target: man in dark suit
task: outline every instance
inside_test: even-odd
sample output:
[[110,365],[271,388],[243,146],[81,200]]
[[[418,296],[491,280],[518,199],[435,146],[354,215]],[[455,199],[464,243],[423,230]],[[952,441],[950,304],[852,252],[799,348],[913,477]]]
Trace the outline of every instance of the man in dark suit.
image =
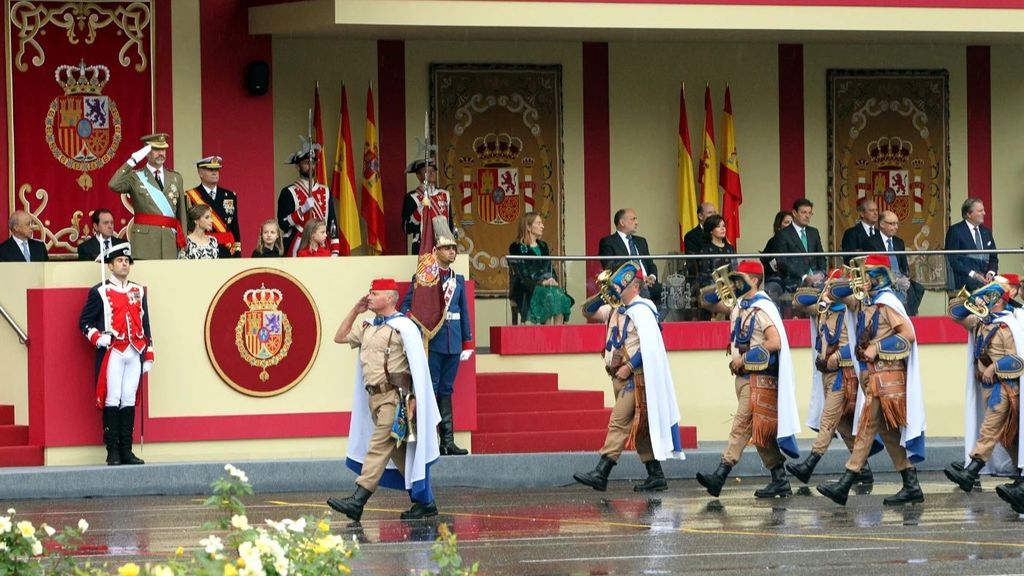
[[704,230],[703,225],[707,217],[717,214],[716,205],[706,202],[699,205],[697,210],[698,224],[684,235],[684,254],[700,254],[708,236],[708,232]]
[[[924,286],[909,278],[910,267],[907,254],[890,255],[890,268],[895,279],[895,292],[906,307],[908,315],[916,317],[924,292]],[[876,252],[904,252],[906,248],[904,240],[897,236],[899,224],[898,216],[893,211],[883,211],[879,219],[879,233],[869,239],[865,251]]]
[[0,262],[35,262],[48,260],[48,253],[44,243],[31,237],[33,232],[33,226],[31,214],[17,209],[11,216],[9,220],[10,237],[0,245]]
[[[858,205],[859,221],[844,232],[841,243],[841,250],[845,252],[862,252],[869,251],[867,247],[869,239],[877,235],[879,216],[877,205],[873,200],[866,200]],[[843,262],[847,265],[854,256],[843,256]]]
[[644,284],[641,290],[641,297],[649,298],[657,303],[660,299],[661,287],[657,282],[657,267],[653,259],[639,257],[651,255],[646,239],[634,234],[638,227],[638,218],[635,210],[627,208],[616,211],[613,222],[616,227],[616,232],[600,239],[598,255],[608,257],[614,256],[619,258],[608,258],[600,260],[602,267],[607,270],[615,270],[627,260],[632,259],[639,261]]
[[93,236],[78,246],[78,261],[96,261],[102,251],[107,250],[112,247],[128,241],[117,237],[114,232],[114,219],[110,210],[101,208],[94,211],[91,216],[93,232]]
[[[813,203],[805,197],[795,200],[792,211],[793,223],[777,233],[773,248],[776,253],[819,253],[824,251],[821,243],[819,231],[809,225],[813,212]],[[785,291],[791,292],[801,285],[818,285],[824,280],[827,264],[824,256],[809,255],[796,257],[778,258],[777,262]]]
[[218,240],[218,258],[238,258],[242,257],[241,236],[238,217],[238,201],[236,193],[219,185],[220,171],[223,165],[223,157],[212,155],[197,161],[197,168],[200,184],[186,192],[189,208],[198,204],[203,204],[211,207],[214,227],[210,234]]
[[[968,198],[961,207],[962,221],[952,226],[947,230],[945,241],[945,250],[996,250],[992,231],[983,225],[986,213],[983,202],[976,198]],[[946,256],[949,268],[947,272],[947,290],[953,293],[965,285],[969,291],[973,291],[992,279],[998,271],[998,254],[975,253],[977,254],[959,254]]]

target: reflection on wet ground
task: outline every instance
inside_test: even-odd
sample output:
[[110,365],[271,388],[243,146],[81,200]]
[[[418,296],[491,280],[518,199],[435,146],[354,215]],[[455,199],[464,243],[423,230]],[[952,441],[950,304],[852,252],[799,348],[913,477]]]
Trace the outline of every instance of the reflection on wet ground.
[[[652,496],[635,494],[627,482],[614,482],[605,494],[574,485],[559,489],[522,489],[511,491],[449,488],[436,491],[441,515],[429,521],[403,522],[397,516],[409,506],[404,494],[383,490],[371,499],[360,526],[332,514],[334,530],[362,541],[363,557],[353,565],[357,573],[408,574],[409,569],[430,569],[430,548],[440,522],[448,522],[459,537],[461,554],[466,562],[480,561],[483,573],[542,575],[571,574],[662,574],[685,573],[746,574],[768,570],[784,574],[820,574],[843,570],[864,574],[1024,574],[1024,521],[999,499],[992,490],[1001,480],[985,478],[982,493],[963,494],[937,473],[922,474],[925,504],[900,508],[883,507],[882,498],[899,490],[897,475],[879,475],[873,494],[852,496],[847,507],[838,507],[811,490],[798,490],[794,497],[766,501],[753,498],[752,491],[767,480],[752,477],[730,482],[719,500],[708,497],[695,481],[671,481],[669,491]],[[195,548],[206,533],[199,527],[214,516],[200,506],[202,498],[178,496],[10,502],[1,507],[16,507],[20,517],[56,526],[73,525],[83,516],[91,523],[83,552],[112,563],[171,555],[179,545]],[[326,514],[325,493],[261,494],[247,499],[250,521]]]

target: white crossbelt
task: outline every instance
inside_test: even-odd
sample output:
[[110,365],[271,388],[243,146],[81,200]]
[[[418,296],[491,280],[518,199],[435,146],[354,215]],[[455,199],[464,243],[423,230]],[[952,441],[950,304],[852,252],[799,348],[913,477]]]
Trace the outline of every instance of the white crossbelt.
[[447,312],[446,315],[446,320],[460,320],[462,315],[458,312]]

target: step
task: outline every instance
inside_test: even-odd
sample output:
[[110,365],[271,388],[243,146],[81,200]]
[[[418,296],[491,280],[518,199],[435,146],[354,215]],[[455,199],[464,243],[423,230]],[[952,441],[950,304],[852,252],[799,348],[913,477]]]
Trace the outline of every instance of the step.
[[478,426],[474,436],[474,441],[478,434],[500,432],[557,431],[572,429],[597,429],[606,427],[611,413],[611,408],[603,409],[563,411],[555,412],[506,412],[486,414],[478,414]]
[[556,391],[554,392],[535,392],[516,394],[478,394],[477,399],[479,415],[490,413],[524,412],[547,411],[572,411],[590,409],[604,409],[604,393],[593,391]]
[[559,431],[524,432],[473,433],[473,453],[480,454],[536,453],[549,452],[590,452],[598,450],[604,444],[607,428],[599,429]]
[[0,467],[41,466],[44,464],[44,452],[42,446],[37,446],[30,445],[26,446],[0,446]]
[[558,374],[544,373],[522,373],[506,372],[504,373],[477,373],[477,393],[492,393],[545,392],[558,390]]
[[0,405],[0,425],[11,425],[15,424],[14,416],[15,412],[15,407],[12,405]]
[[26,425],[0,425],[0,446],[19,446],[28,444],[28,435],[29,427]]

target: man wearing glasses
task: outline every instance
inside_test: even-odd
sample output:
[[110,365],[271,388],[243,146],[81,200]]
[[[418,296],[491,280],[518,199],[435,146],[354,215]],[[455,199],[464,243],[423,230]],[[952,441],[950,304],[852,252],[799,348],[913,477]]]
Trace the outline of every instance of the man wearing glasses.
[[906,254],[900,254],[906,250],[905,241],[898,236],[899,221],[898,217],[894,212],[886,210],[882,212],[879,218],[879,231],[875,236],[868,238],[868,248],[870,252],[897,252],[889,257],[891,270],[895,279],[894,291],[906,308],[909,316],[916,316],[924,293],[924,286],[909,278],[909,262]]

